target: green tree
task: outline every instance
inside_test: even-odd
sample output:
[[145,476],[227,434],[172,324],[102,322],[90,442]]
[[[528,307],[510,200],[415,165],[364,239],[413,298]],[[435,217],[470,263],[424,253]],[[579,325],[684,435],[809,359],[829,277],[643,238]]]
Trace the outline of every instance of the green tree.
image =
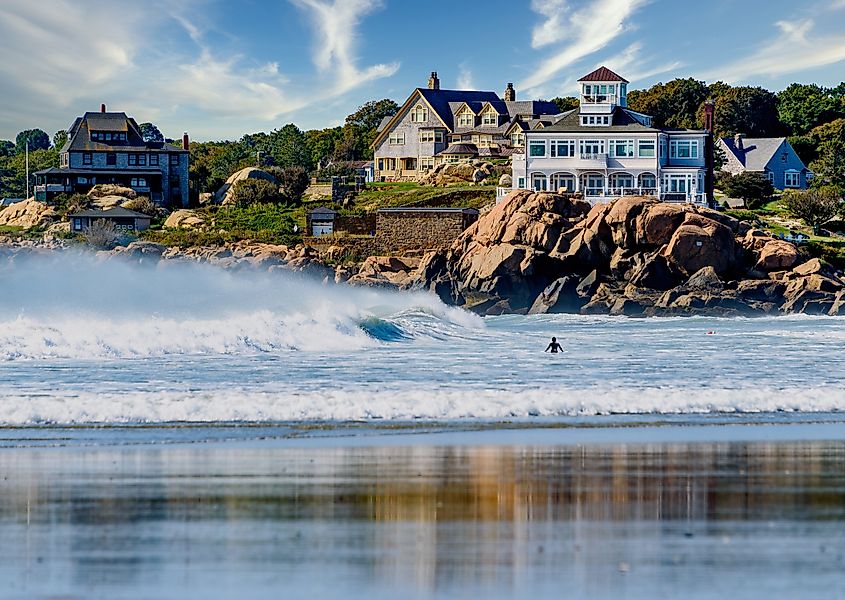
[[335,156],[337,147],[343,137],[343,131],[341,127],[336,127],[319,130],[310,130],[305,132],[306,145],[310,158],[311,163],[319,168],[324,165]]
[[813,186],[833,186],[841,191],[845,191],[845,119],[840,119],[816,128],[811,133],[811,138],[818,140],[817,149],[817,159],[810,164],[810,168],[814,173]]
[[30,153],[34,150],[45,150],[50,148],[50,138],[47,133],[40,129],[25,130],[17,134],[15,145],[17,154],[24,153],[28,141],[29,144]]
[[7,140],[0,140],[0,158],[11,156],[15,153],[15,146],[14,142]]
[[829,90],[814,84],[809,85],[794,83],[777,94],[777,103],[779,119],[789,130],[792,135],[797,136],[803,135],[820,125],[845,116],[845,106],[841,105],[840,99],[836,95],[835,89]]
[[742,199],[747,208],[757,208],[770,199],[774,193],[773,183],[760,173],[746,171],[732,176],[723,172],[719,179],[718,187],[730,197]]
[[[709,87],[718,90],[719,94],[714,96],[715,102],[715,127],[717,135],[721,137],[729,137],[739,133],[752,137],[772,137],[782,134],[784,128],[779,119],[777,108],[777,97],[771,92],[759,87],[730,87],[720,82]],[[699,122],[703,122],[703,105],[699,110]]]
[[823,186],[802,191],[796,190],[787,190],[780,199],[784,207],[790,215],[801,220],[808,226],[812,227],[814,233],[818,235],[822,226],[835,217],[842,211],[842,193],[832,186]]
[[659,83],[644,91],[633,91],[628,94],[628,104],[631,109],[654,117],[655,125],[663,127],[676,128],[701,128],[703,121],[703,104],[708,97],[708,89],[703,82],[688,77],[688,79],[675,79],[665,84]]
[[250,166],[256,166],[255,155],[248,147],[238,142],[226,141],[208,142],[192,143],[190,149],[190,167],[189,176],[194,188],[200,192],[216,192],[234,172]]
[[342,138],[336,146],[335,157],[341,160],[356,160],[371,159],[373,155],[370,147],[376,136],[378,127],[384,118],[395,115],[399,109],[398,104],[389,98],[366,103],[353,113],[347,116],[342,131]]
[[294,166],[284,169],[277,167],[271,167],[266,170],[278,181],[281,193],[285,203],[291,206],[297,206],[301,204],[303,194],[310,184],[310,178],[305,170],[301,167]]
[[58,150],[61,150],[67,141],[68,139],[68,132],[65,130],[58,130],[53,137],[53,147]]
[[580,102],[578,98],[570,96],[565,97],[556,97],[551,100],[557,105],[557,107],[559,112],[562,113],[578,108],[580,104]]
[[269,153],[274,165],[284,168],[297,166],[309,171],[313,168],[307,146],[305,134],[294,124],[290,123],[272,132],[269,136]]
[[256,204],[278,203],[285,200],[284,196],[280,192],[279,185],[264,179],[244,179],[235,183],[232,189],[232,198],[237,205],[244,206],[248,206]]
[[140,124],[139,127],[142,137],[145,142],[160,143],[164,142],[164,137],[158,127],[152,123],[146,122]]
[[[25,154],[17,154],[2,160],[6,168],[0,168],[0,196],[9,197],[21,197],[25,195],[26,187],[26,159]],[[52,148],[29,151],[29,161],[30,173],[51,167],[58,167],[58,151]]]

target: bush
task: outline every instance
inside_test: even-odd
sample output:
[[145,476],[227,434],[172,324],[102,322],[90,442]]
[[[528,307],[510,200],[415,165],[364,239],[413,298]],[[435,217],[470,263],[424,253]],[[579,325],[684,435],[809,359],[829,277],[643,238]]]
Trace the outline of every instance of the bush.
[[136,198],[128,201],[123,205],[126,209],[135,211],[147,215],[156,217],[160,215],[162,211],[161,207],[157,206],[148,196],[139,196]]
[[781,201],[788,214],[803,221],[808,226],[812,227],[815,234],[819,233],[821,226],[834,218],[843,210],[842,198],[836,187],[826,186],[800,191],[791,189],[783,194]]
[[278,203],[284,200],[278,185],[263,179],[245,179],[235,183],[231,190],[231,196],[237,205],[242,206],[250,206],[256,204]]
[[740,209],[730,209],[726,211],[727,215],[732,217],[741,221],[754,222],[759,221],[759,215],[753,211]]
[[284,202],[290,206],[300,206],[303,194],[310,184],[310,178],[306,170],[301,167],[292,167],[286,168],[274,167],[270,167],[265,170],[274,177],[280,183],[280,191]]
[[757,208],[768,202],[774,193],[773,184],[763,174],[748,171],[735,175],[721,174],[718,180],[718,188],[730,197],[742,199],[747,208]]
[[60,216],[66,216],[75,212],[86,209],[90,206],[91,200],[85,194],[61,194],[55,197],[54,200],[55,207]]
[[119,231],[111,221],[107,221],[102,218],[93,222],[85,231],[82,236],[86,243],[95,248],[109,250],[128,241],[130,236],[123,232]]

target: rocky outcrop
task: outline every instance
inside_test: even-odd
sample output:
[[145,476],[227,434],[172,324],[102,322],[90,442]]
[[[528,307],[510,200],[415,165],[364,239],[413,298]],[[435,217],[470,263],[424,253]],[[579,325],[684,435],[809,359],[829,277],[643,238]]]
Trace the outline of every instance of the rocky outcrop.
[[232,199],[231,190],[237,182],[248,179],[261,179],[269,181],[273,183],[278,183],[274,177],[265,171],[254,167],[249,167],[233,173],[220,188],[214,196],[214,203],[225,205],[233,204],[234,200]]
[[57,216],[55,210],[46,204],[30,198],[7,206],[0,211],[0,226],[17,227],[24,229],[29,229],[48,226]]
[[201,229],[205,228],[206,222],[204,218],[196,211],[187,209],[181,209],[175,211],[168,216],[163,225],[166,228]]
[[443,186],[455,184],[482,184],[498,176],[499,170],[491,163],[480,160],[475,160],[453,164],[442,163],[433,169],[424,173],[418,178],[418,182],[422,185]]

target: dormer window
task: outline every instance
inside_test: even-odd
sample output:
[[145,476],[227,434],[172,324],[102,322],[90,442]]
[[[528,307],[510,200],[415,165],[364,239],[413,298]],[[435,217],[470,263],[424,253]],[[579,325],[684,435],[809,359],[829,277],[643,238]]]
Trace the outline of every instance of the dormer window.
[[428,112],[425,106],[419,104],[411,111],[410,116],[411,122],[419,123],[423,123],[428,121]]
[[491,109],[482,114],[482,125],[496,126],[498,125],[499,115],[495,110]]
[[458,126],[465,127],[471,127],[475,125],[475,116],[470,110],[465,110],[458,115]]

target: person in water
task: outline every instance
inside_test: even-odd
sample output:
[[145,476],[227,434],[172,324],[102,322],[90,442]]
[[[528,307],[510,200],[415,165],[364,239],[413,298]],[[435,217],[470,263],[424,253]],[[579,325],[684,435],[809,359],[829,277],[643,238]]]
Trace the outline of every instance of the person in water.
[[544,352],[558,353],[558,352],[562,351],[562,346],[557,342],[556,337],[552,337],[551,342],[548,346]]

